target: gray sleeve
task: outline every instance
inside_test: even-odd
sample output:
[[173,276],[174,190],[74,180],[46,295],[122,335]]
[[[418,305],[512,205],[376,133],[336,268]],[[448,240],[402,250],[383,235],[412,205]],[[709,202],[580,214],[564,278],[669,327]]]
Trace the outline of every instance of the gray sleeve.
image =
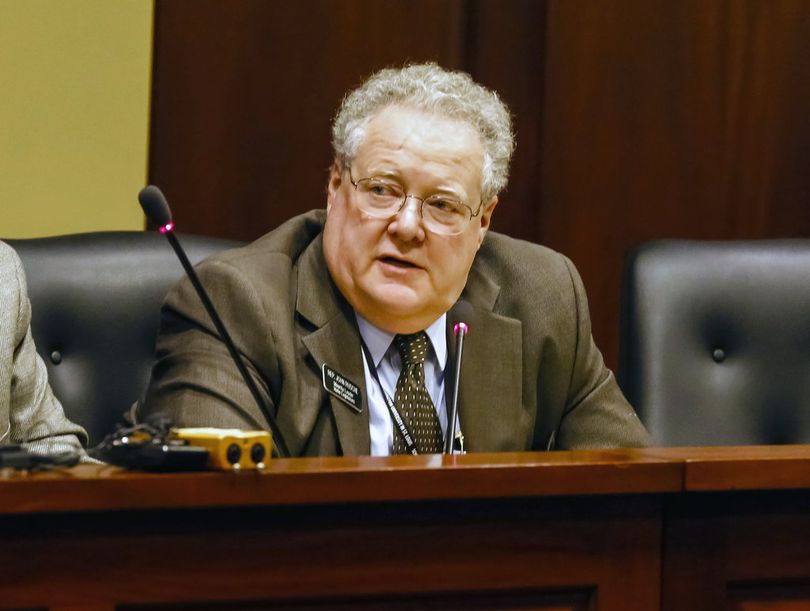
[[5,281],[16,283],[16,299],[7,301],[3,307],[15,308],[2,320],[11,322],[10,328],[1,329],[4,334],[11,334],[11,371],[9,383],[9,431],[8,438],[11,443],[27,443],[31,451],[48,453],[69,450],[80,451],[83,444],[87,444],[87,435],[83,428],[68,420],[59,401],[55,398],[48,383],[46,366],[36,351],[30,328],[31,309],[26,290],[25,276],[18,257],[12,252],[10,259],[14,270]]

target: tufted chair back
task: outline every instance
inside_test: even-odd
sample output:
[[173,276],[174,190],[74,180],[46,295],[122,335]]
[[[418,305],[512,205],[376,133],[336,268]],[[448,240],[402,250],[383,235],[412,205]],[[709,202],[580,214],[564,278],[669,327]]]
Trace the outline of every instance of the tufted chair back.
[[629,255],[626,262],[621,321],[620,385],[659,445],[725,445],[810,443],[810,240],[768,240],[727,242],[659,241],[645,244]]
[[[36,239],[4,240],[18,252],[25,269],[32,308],[32,333],[39,353],[47,365],[51,387],[71,420],[86,428],[92,446],[101,441],[120,417],[141,395],[149,379],[159,321],[159,310],[167,291],[184,274],[181,265],[165,238],[157,233],[132,231],[88,233]],[[179,238],[192,263],[196,264],[212,252],[240,245],[232,241],[188,235]]]

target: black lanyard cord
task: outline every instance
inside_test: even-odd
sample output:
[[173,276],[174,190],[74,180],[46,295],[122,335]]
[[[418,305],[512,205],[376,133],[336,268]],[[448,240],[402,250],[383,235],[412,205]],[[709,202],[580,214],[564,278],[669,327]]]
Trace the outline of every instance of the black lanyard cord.
[[406,453],[416,455],[420,454],[419,453],[413,441],[413,437],[407,425],[393,402],[385,391],[378,376],[377,370],[369,350],[361,336],[361,344],[366,361],[370,371],[376,382],[382,394],[384,401],[401,436],[406,447]]

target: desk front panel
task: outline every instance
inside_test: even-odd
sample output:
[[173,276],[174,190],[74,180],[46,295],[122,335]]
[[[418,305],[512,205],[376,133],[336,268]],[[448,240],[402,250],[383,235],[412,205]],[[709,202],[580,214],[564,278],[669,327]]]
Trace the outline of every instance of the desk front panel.
[[650,611],[658,608],[660,596],[661,498],[632,495],[552,498],[510,498],[482,500],[332,504],[301,506],[87,512],[5,516],[0,519],[0,555],[7,565],[0,573],[0,609],[246,609],[434,609],[438,608]]

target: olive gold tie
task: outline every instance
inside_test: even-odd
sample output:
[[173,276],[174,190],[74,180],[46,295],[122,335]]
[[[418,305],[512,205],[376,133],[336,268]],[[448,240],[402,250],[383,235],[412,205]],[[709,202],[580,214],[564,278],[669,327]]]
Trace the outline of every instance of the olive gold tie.
[[[394,339],[402,361],[402,367],[396,386],[394,401],[396,407],[409,429],[419,454],[441,453],[443,444],[441,426],[434,406],[425,385],[424,363],[428,348],[428,338],[424,332],[407,335],[396,335]],[[395,454],[406,453],[406,445],[398,428],[394,425],[394,442],[393,449]]]

